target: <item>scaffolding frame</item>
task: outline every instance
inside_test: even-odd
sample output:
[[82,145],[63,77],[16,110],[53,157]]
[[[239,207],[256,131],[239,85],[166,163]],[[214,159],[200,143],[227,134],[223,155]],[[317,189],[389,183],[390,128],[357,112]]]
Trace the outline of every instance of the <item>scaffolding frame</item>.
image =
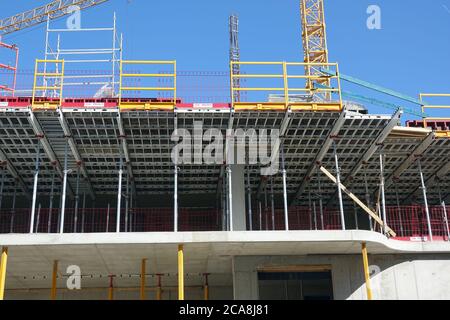
[[14,65],[12,65],[4,63],[0,63],[0,70],[12,71],[13,73],[13,77],[11,85],[5,84],[1,84],[0,82],[0,93],[10,93],[14,98],[16,89],[17,79],[18,64],[19,58],[19,49],[16,45],[12,45],[2,42],[2,39],[0,35],[0,48],[4,48],[8,50],[12,50],[15,54],[15,61]]
[[[111,64],[110,73],[102,74],[94,72],[91,74],[75,75],[64,74],[64,87],[85,87],[87,86],[98,87],[94,97],[101,98],[113,98],[117,96],[119,84],[117,77],[118,70],[123,52],[123,36],[117,32],[117,27],[116,12],[113,16],[113,27],[90,28],[70,29],[50,29],[50,19],[47,19],[45,42],[45,51],[44,55],[46,60],[60,60],[64,59],[67,67],[79,65],[83,67],[77,69],[85,69],[87,66],[100,63]],[[62,48],[62,34],[67,34],[70,33],[78,33],[83,34],[90,33],[94,34],[111,33],[112,44],[110,48]],[[43,78],[43,87],[51,79],[51,75]],[[52,34],[57,34],[56,44],[52,43]],[[44,91],[42,96],[48,96],[48,92]],[[47,63],[44,66],[44,74],[47,70]],[[78,57],[74,59],[73,56]]]

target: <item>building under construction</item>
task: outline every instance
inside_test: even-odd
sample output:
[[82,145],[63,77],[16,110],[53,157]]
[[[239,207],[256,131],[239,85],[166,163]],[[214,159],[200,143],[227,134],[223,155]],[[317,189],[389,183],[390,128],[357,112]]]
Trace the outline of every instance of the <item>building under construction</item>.
[[[116,26],[116,16],[108,28],[55,29],[50,21],[69,13],[67,7],[77,5],[80,10],[106,1],[55,1],[44,7],[0,21],[0,34],[7,34],[46,22],[45,51],[35,62],[35,70],[29,73],[18,69],[19,47],[0,42],[0,58],[7,54],[14,63],[0,61],[0,247],[2,251],[0,273],[0,299],[269,299],[450,299],[450,237],[448,217],[450,197],[450,93],[423,93],[414,98],[340,73],[338,64],[328,60],[323,0],[300,0],[304,56],[303,62],[253,62],[240,60],[237,16],[230,16],[230,70],[222,73],[192,73],[177,70],[177,61],[128,60],[123,49],[123,40]],[[224,161],[208,164],[194,156],[206,152],[207,142],[192,145],[193,161],[173,162],[177,132],[193,132],[200,123],[202,136],[214,129],[222,135]],[[248,160],[237,164],[227,155],[239,145],[250,151],[256,142],[249,136],[235,146],[229,132],[277,132],[279,138],[271,142],[270,163],[276,163],[279,170],[263,175],[266,164]],[[63,40],[67,33],[96,33],[108,41],[109,47],[82,49]],[[416,107],[417,112],[344,90],[349,83]],[[386,114],[370,114],[368,104],[392,107]],[[67,283],[78,279],[82,288],[71,288]],[[203,99],[195,90],[215,99]]]

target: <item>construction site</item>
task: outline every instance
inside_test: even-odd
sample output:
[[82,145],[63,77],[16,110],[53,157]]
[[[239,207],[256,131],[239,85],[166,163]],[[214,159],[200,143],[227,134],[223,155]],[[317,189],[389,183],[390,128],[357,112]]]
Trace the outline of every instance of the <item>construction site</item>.
[[[346,67],[328,59],[325,0],[291,1],[293,10],[299,11],[299,57],[298,61],[242,61],[239,44],[239,17],[235,14],[222,24],[229,29],[229,69],[222,72],[187,72],[174,60],[129,60],[117,20],[131,19],[116,13],[107,26],[66,29],[53,26],[53,21],[88,8],[94,10],[108,0],[62,0],[10,17],[0,16],[0,251],[0,299],[13,300],[341,300],[403,300],[450,299],[450,233],[448,217],[450,198],[450,92],[418,92],[414,97],[340,72]],[[39,25],[44,26],[45,51],[33,61],[33,71],[20,70],[22,48],[1,37]],[[182,161],[174,161],[174,150],[184,132],[201,142],[183,147]],[[251,150],[259,149],[264,135],[271,148],[266,162],[252,161]],[[221,142],[213,154],[218,161],[205,163],[202,158],[210,149],[213,134]],[[103,47],[81,41],[88,34],[94,34]],[[248,151],[240,162],[233,159],[238,148]],[[379,106],[384,113],[371,113],[369,105]],[[232,134],[238,132],[246,133],[240,141]],[[276,170],[266,170],[269,164]]]

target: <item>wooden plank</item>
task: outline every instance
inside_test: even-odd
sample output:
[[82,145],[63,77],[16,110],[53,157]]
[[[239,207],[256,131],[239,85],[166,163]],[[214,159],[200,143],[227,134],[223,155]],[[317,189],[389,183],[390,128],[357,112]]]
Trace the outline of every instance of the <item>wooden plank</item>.
[[[341,183],[340,186],[342,190],[343,191],[359,206],[376,221],[379,225],[383,227],[384,223],[378,215],[369,208],[355,195],[350,191]],[[336,184],[337,182],[336,178],[326,169],[324,167],[320,167],[320,170],[332,181]],[[396,233],[390,228],[386,225],[386,229],[391,236],[396,237]]]

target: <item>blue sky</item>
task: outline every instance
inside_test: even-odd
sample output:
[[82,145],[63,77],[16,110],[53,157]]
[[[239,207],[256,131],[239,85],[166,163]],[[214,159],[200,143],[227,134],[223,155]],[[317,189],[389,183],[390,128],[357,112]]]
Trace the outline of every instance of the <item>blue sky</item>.
[[[251,61],[301,61],[303,57],[301,44],[299,0],[290,0],[112,0],[82,13],[82,27],[111,25],[113,11],[117,13],[119,31],[124,33],[124,59],[177,59],[179,70],[227,71],[228,66],[228,15],[235,12],[240,18],[240,33],[241,59]],[[419,92],[450,92],[450,0],[371,0],[325,0],[330,60],[339,62],[341,72],[417,97]],[[6,42],[17,43],[21,49],[20,68],[32,69],[34,59],[43,56],[45,26],[36,27],[4,37]],[[29,9],[48,2],[25,0],[9,1],[1,0],[1,18]],[[366,25],[366,9],[371,4],[380,5],[382,12],[382,30],[367,30]],[[65,21],[57,21],[54,26],[61,25]]]

